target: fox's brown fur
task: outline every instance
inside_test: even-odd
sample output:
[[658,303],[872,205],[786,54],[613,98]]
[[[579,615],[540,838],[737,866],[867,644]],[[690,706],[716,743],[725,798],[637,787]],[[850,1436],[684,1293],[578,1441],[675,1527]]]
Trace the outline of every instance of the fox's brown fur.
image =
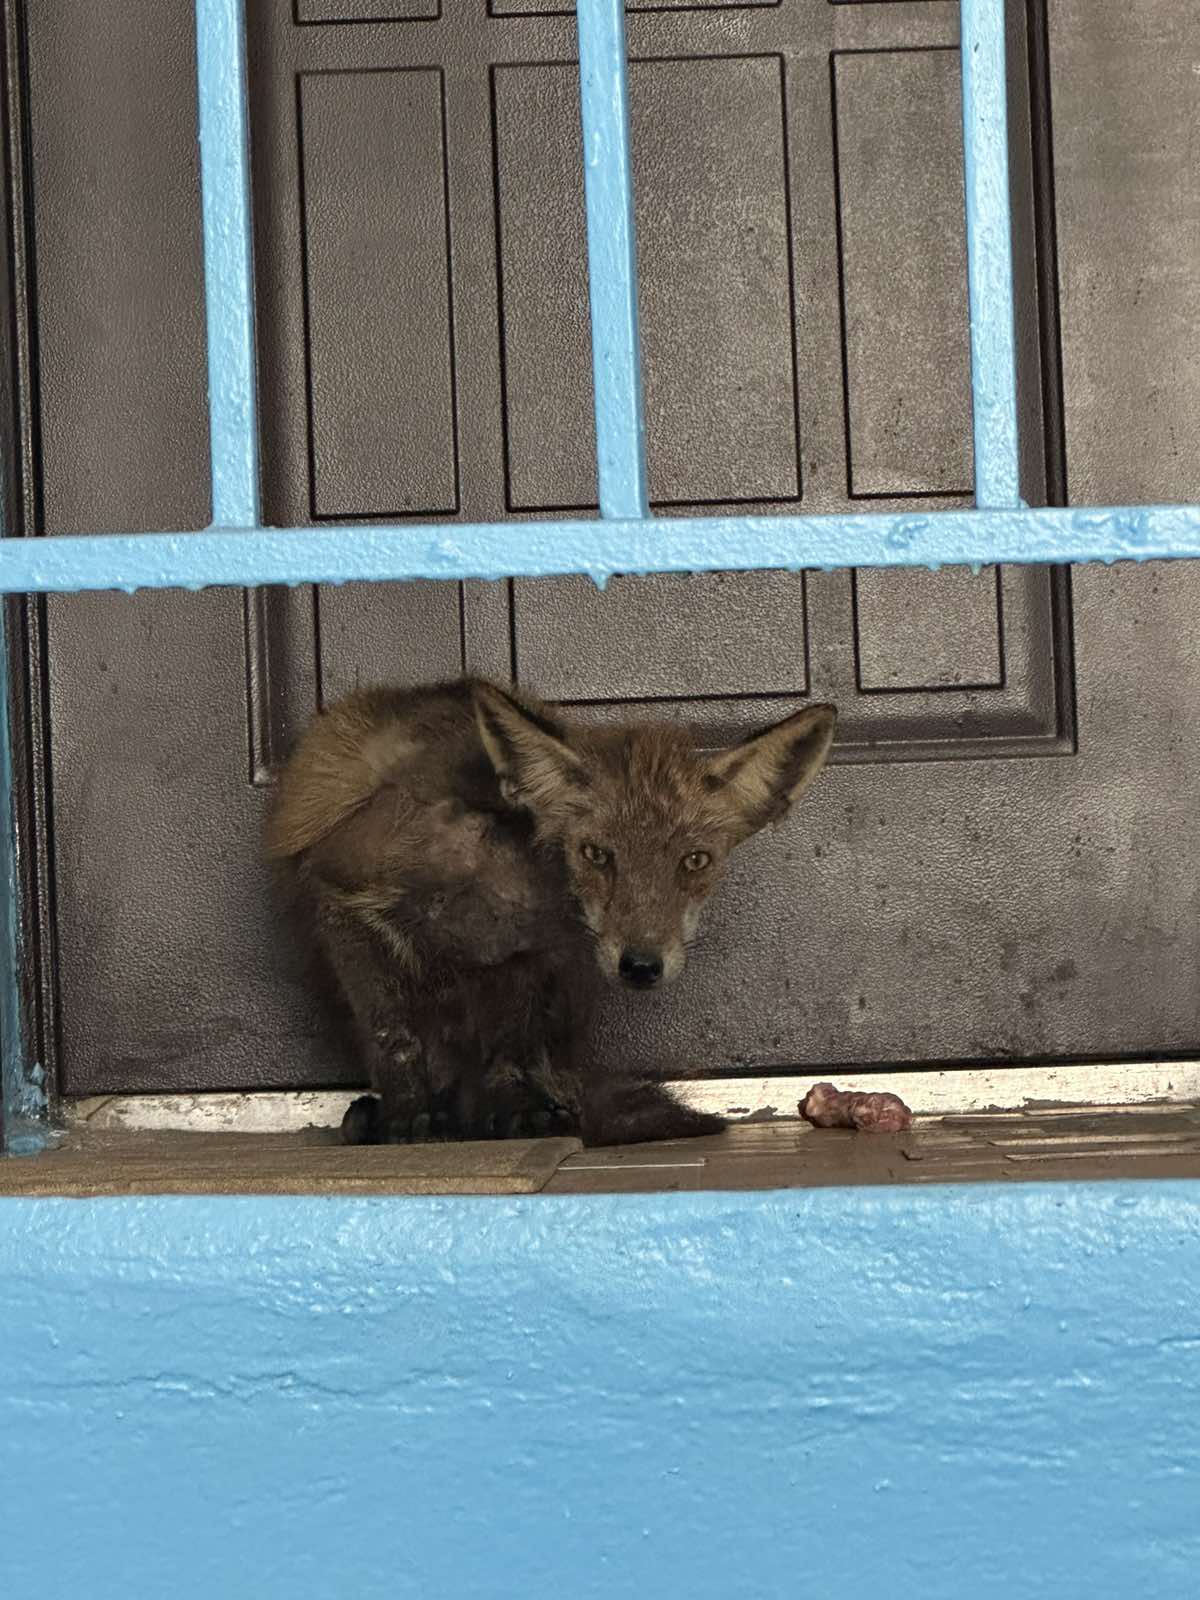
[[342,1129],[350,1141],[576,1132],[592,1145],[715,1131],[722,1121],[678,1104],[656,1083],[587,1062],[589,1021],[601,978],[649,988],[681,971],[701,907],[735,844],[785,812],[823,766],[834,733],[834,708],[815,705],[731,750],[705,755],[671,726],[578,727],[547,706],[477,679],[412,690],[376,688],[355,692],[314,719],[282,773],[267,832],[267,852],[283,869],[300,922],[346,1012],[377,1094],[352,1105]]

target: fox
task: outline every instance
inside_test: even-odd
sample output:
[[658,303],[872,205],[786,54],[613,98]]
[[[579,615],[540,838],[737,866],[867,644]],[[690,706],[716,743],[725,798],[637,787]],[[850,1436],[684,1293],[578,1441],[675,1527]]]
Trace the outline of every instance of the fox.
[[649,992],[678,980],[698,932],[702,910],[738,844],[787,815],[825,766],[836,729],[836,707],[814,703],[727,749],[703,751],[684,729],[667,723],[584,724],[530,693],[474,676],[425,686],[358,688],[313,717],[278,774],[264,842],[335,1032],[348,1044],[372,1089],[349,1104],[340,1131],[346,1144],[370,1144],[569,1135],[590,1147],[717,1134],[726,1121],[678,1100],[659,1079],[591,1058],[592,1021],[608,984]]

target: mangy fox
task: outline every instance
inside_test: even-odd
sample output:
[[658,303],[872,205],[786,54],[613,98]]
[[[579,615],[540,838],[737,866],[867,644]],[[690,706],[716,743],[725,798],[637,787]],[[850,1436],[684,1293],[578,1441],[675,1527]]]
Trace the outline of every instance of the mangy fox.
[[831,706],[813,705],[729,750],[704,754],[681,729],[665,725],[579,726],[545,704],[477,679],[417,689],[372,688],[355,692],[314,719],[283,771],[268,826],[267,852],[282,867],[291,903],[344,1033],[356,1042],[376,1093],[352,1104],[342,1128],[350,1143],[574,1133],[590,1144],[628,1142],[716,1131],[721,1119],[679,1104],[659,1083],[589,1058],[590,1020],[605,981],[648,991],[679,976],[703,906],[733,848],[766,824],[780,820],[821,771],[832,741],[836,714]]

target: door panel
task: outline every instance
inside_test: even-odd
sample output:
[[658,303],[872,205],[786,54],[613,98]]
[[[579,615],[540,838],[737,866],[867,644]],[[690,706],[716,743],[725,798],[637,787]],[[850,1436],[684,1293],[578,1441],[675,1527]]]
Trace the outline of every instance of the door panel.
[[[721,702],[735,694],[759,697],[804,696],[808,687],[804,578],[803,574],[664,574],[651,579],[615,579],[601,601],[589,579],[570,579],[555,583],[550,604],[548,585],[534,595],[540,602],[516,607],[515,650],[518,676],[559,701],[601,708],[645,701],[679,701],[681,685],[687,684],[687,704],[700,695]],[[696,713],[702,721],[722,714],[719,708],[703,707]],[[761,720],[761,706],[751,713]]]
[[[481,671],[536,687],[594,719],[654,710],[714,743],[817,697],[844,709],[836,764],[793,823],[743,852],[683,985],[657,1000],[613,1000],[609,1036],[630,1058],[701,1069],[1169,1052],[1196,1046],[1200,923],[1189,848],[1200,663],[1193,641],[1198,579],[1192,566],[1161,570],[811,573],[618,578],[602,596],[582,579],[63,599],[49,608],[62,1082],[69,1091],[330,1082],[308,999],[276,942],[255,849],[271,769],[312,707],[358,682]],[[539,2],[253,0],[250,22],[264,495],[271,522],[523,517],[595,502],[572,8]],[[916,0],[883,6],[784,0],[779,5],[630,7],[631,75],[652,496],[665,511],[944,507],[970,493],[971,452],[955,8]],[[41,450],[47,530],[201,524],[207,517],[190,4],[77,0],[30,15]],[[1200,24],[1159,0],[1153,28],[1111,0],[1069,1],[1053,13],[1056,191],[1035,182],[1046,86],[1029,99],[1022,9],[1013,7],[1013,135],[1026,494],[1041,495],[1058,410],[1042,415],[1042,352],[1056,347],[1053,261],[1036,261],[1058,198],[1071,481],[1133,498],[1197,493],[1177,441],[1193,435],[1200,380],[1179,355],[1196,314],[1197,183],[1176,139],[1190,100],[1178,73],[1149,93],[1166,51],[1177,67],[1200,49]]]
[[848,420],[849,492],[856,498],[906,495],[970,495],[973,489],[961,116],[961,75],[958,51],[903,49],[833,55],[837,175]]
[[[801,494],[782,60],[776,55],[732,59],[633,61],[630,78],[650,489],[652,502],[659,507],[797,500]],[[496,68],[494,86],[509,507],[517,511],[594,510],[596,494],[578,72],[566,64]]]
[[431,516],[456,511],[458,496],[441,74],[432,68],[397,72],[342,72],[301,76],[298,87],[304,232],[313,515],[317,518]]
[[1200,19],[1189,9],[1160,2],[1136,7],[1058,0],[1051,9],[1050,58],[1056,80],[1071,87],[1055,133],[1060,244],[1065,416],[1071,493],[1082,504],[1200,501],[1200,334],[1197,239],[1200,235],[1200,161],[1196,161]]
[[933,689],[1000,689],[1005,681],[1000,574],[994,569],[978,573],[960,568],[936,573],[918,569],[903,573],[904,582],[895,582],[897,574],[876,570],[861,571],[854,578],[854,621],[858,688],[862,694],[910,693]]

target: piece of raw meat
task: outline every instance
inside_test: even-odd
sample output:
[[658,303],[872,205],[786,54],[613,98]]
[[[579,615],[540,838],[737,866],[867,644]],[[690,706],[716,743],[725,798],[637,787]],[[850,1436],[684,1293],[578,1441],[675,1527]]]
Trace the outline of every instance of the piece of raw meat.
[[800,1116],[818,1128],[849,1128],[861,1131],[894,1132],[910,1128],[913,1114],[897,1095],[885,1092],[874,1093],[838,1090],[833,1084],[825,1082],[814,1085],[799,1106]]

